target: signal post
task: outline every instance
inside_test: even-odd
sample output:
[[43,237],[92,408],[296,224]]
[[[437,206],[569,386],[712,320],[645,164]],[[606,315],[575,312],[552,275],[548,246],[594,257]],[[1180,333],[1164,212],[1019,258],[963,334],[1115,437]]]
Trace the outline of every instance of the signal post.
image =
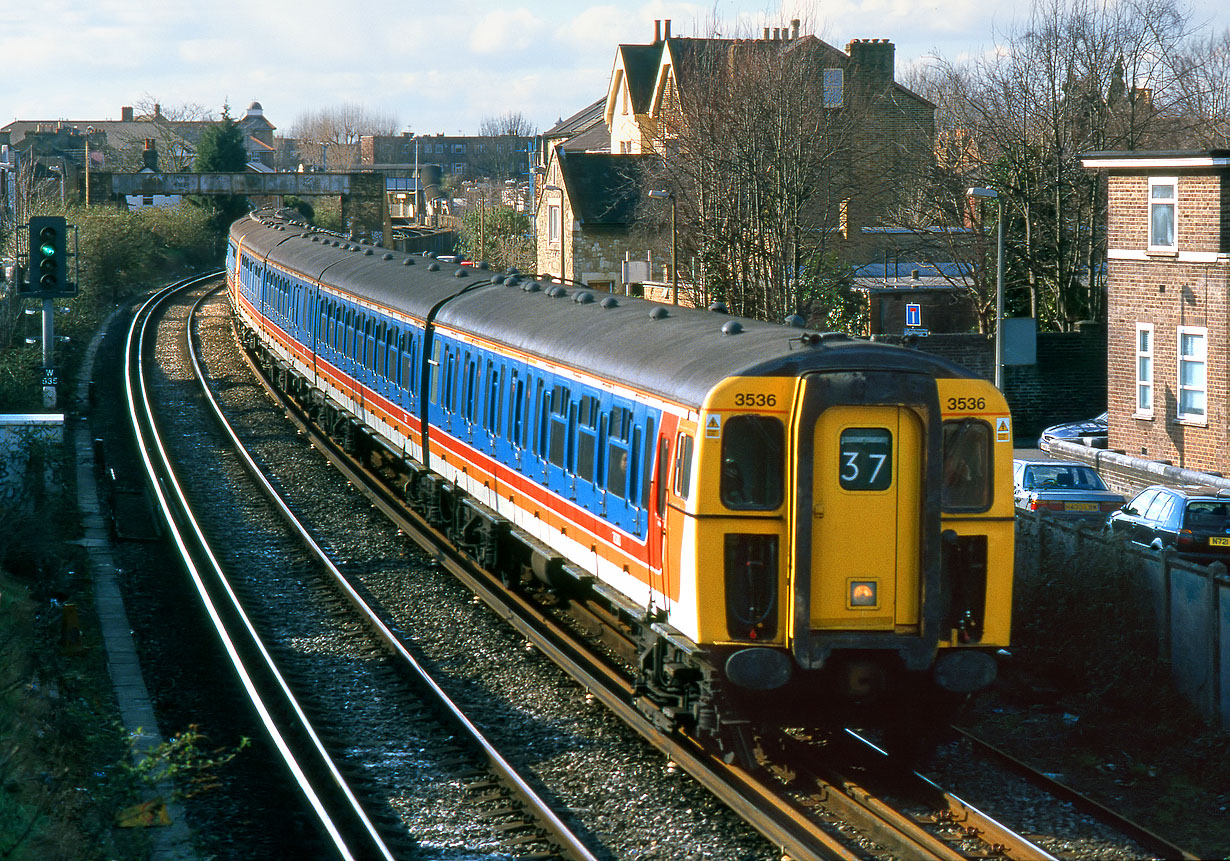
[[18,278],[17,291],[20,298],[42,299],[42,382],[44,408],[55,408],[57,399],[56,388],[58,382],[54,361],[54,299],[69,298],[77,296],[77,284],[68,280],[67,223],[63,216],[35,216],[30,218],[28,229],[28,267],[25,279]]

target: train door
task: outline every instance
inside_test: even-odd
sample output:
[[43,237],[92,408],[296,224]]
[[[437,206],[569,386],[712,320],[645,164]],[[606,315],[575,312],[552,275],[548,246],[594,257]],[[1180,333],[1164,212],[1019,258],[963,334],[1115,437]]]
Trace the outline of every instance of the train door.
[[796,655],[804,666],[819,666],[847,636],[863,645],[898,645],[901,638],[921,635],[924,590],[938,587],[938,498],[938,482],[927,478],[939,460],[927,452],[938,452],[938,423],[924,418],[938,413],[934,383],[919,375],[841,373],[807,375],[794,424],[798,455],[791,580],[793,609],[791,634]]

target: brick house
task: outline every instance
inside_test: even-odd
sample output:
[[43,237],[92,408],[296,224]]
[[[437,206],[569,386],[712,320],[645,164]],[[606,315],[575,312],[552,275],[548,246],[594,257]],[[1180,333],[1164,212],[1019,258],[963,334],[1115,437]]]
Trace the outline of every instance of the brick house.
[[[553,224],[551,219],[567,217],[568,201],[551,202],[553,188],[571,191],[560,182],[560,165],[604,153],[611,159],[656,157],[673,144],[667,131],[679,119],[680,89],[694,86],[699,69],[737,63],[755,54],[775,55],[800,51],[823,78],[823,104],[814,105],[816,110],[849,111],[850,121],[856,123],[843,193],[823,206],[834,215],[833,231],[840,236],[838,254],[854,265],[878,259],[884,249],[876,234],[861,228],[885,223],[905,178],[918,176],[933,162],[934,105],[894,81],[895,48],[887,39],[852,40],[846,53],[810,35],[800,36],[797,19],[790,28],[765,28],[763,39],[682,38],[671,35],[671,21],[655,21],[653,43],[618,45],[599,127],[586,130],[584,149],[577,141],[554,142],[544,154],[536,208],[540,271],[579,280],[592,264],[567,258],[572,251],[593,251],[586,221]],[[627,244],[619,247],[615,233],[603,235],[603,260],[646,259],[646,237],[623,231]],[[660,259],[669,245],[669,236],[652,241]],[[561,228],[564,236],[553,245],[541,241]],[[595,135],[604,129],[606,133],[600,141]]]
[[1107,245],[1109,446],[1132,455],[1197,470],[1230,472],[1230,359],[1228,291],[1230,287],[1230,149],[1174,152],[1102,152],[1085,155],[1084,167],[1106,172],[1108,187]]

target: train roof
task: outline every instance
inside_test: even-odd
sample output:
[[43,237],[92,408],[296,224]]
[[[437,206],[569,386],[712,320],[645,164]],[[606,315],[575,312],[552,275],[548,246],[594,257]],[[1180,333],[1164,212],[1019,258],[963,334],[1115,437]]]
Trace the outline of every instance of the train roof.
[[330,286],[423,320],[439,305],[436,322],[510,348],[612,380],[684,405],[700,406],[715,385],[730,375],[797,375],[811,370],[858,369],[921,373],[944,377],[972,377],[972,373],[949,361],[911,349],[828,333],[824,334],[706,311],[520,278],[497,284],[506,277],[486,270],[378,248],[315,231],[301,224],[253,216],[234,223],[231,234],[257,255]]

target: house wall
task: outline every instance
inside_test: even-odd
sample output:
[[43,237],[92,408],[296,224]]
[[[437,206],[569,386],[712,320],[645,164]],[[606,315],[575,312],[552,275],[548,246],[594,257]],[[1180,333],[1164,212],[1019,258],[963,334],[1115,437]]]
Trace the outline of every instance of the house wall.
[[[1137,457],[1166,461],[1188,469],[1226,471],[1230,463],[1227,398],[1230,379],[1230,342],[1227,337],[1230,260],[1225,253],[1228,216],[1225,173],[1214,170],[1199,173],[1160,167],[1109,176],[1108,247],[1108,394],[1110,447]],[[1206,328],[1206,413],[1204,421],[1178,420],[1179,376],[1179,330],[1179,326]],[[1149,176],[1177,176],[1176,233],[1178,253],[1147,253]],[[1153,413],[1137,414],[1137,323],[1153,324]]]

